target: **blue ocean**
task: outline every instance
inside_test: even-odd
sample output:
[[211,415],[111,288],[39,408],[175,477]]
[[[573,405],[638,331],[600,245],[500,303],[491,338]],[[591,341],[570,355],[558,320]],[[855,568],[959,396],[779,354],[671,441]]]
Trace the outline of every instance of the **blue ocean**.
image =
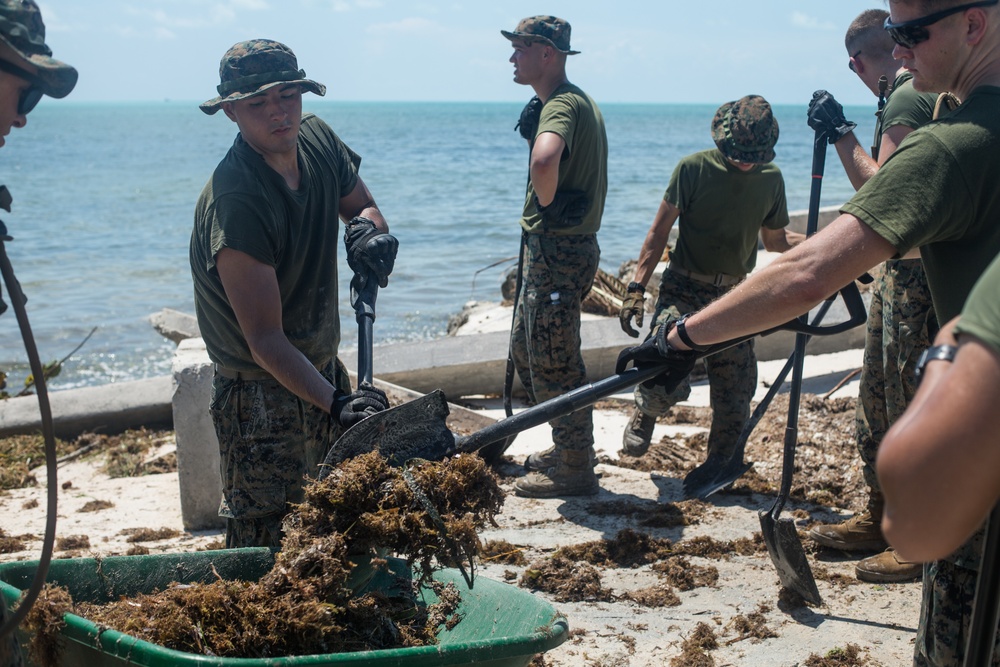
[[[164,307],[194,313],[188,249],[195,200],[234,138],[237,127],[222,114],[206,117],[194,103],[78,103],[46,99],[30,114],[27,129],[13,130],[0,152],[0,180],[13,193],[13,211],[0,214],[14,240],[5,245],[28,302],[28,313],[43,363],[62,359],[96,328],[92,337],[70,357],[49,388],[59,390],[169,374],[174,345],[156,333],[146,318]],[[449,317],[470,300],[499,301],[502,276],[515,262],[527,166],[527,146],[514,129],[521,105],[504,103],[340,103],[305,96],[305,110],[323,117],[364,160],[360,170],[401,244],[390,286],[378,294],[375,343],[429,340],[445,335]],[[636,257],[676,162],[686,154],[711,147],[710,124],[717,105],[662,105],[602,104],[609,140],[609,189],[600,240],[603,269],[615,274],[623,261]],[[804,106],[775,106],[780,128],[776,162],[785,175],[790,211],[809,207],[813,141]],[[14,390],[28,373],[26,356],[13,310],[0,317],[0,365]],[[854,193],[831,146],[821,195],[824,207],[841,204]],[[356,346],[356,327],[346,291],[348,271],[341,247],[343,348]],[[873,106],[846,109],[847,116],[858,123],[858,136],[866,143],[874,127]]]

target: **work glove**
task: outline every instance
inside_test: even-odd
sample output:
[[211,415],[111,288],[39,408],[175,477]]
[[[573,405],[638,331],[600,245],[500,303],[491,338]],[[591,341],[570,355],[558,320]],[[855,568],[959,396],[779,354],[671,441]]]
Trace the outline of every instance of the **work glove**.
[[644,382],[643,386],[649,388],[660,386],[668,393],[673,392],[682,381],[691,373],[697,360],[697,354],[694,350],[682,351],[671,347],[667,342],[667,335],[674,325],[672,321],[668,324],[661,326],[640,345],[627,348],[620,353],[616,365],[616,374],[621,374],[631,361],[633,367],[642,370],[652,365],[664,367],[664,372]]
[[521,112],[518,123],[515,126],[515,130],[518,130],[521,136],[526,140],[530,142],[534,140],[537,130],[539,124],[541,111],[544,103],[535,95],[526,105]]
[[622,306],[619,312],[619,318],[622,330],[630,336],[636,339],[639,335],[639,331],[631,327],[631,321],[634,317],[636,326],[641,329],[643,325],[644,313],[644,290],[636,282],[636,286],[630,285]]
[[534,204],[541,215],[546,229],[552,230],[572,228],[581,225],[589,204],[586,194],[582,191],[558,191],[548,206],[542,206],[539,201],[537,195],[534,196]]
[[388,409],[389,405],[386,393],[366,382],[362,382],[356,391],[350,394],[345,394],[336,389],[330,409],[330,416],[346,430],[366,418],[377,413]]
[[385,288],[393,268],[398,248],[398,240],[393,236],[377,229],[373,221],[362,217],[355,217],[347,224],[344,237],[348,263],[356,275],[361,276],[361,288],[365,286],[368,273],[371,272],[375,277],[380,287]]
[[829,144],[833,144],[854,130],[857,124],[845,119],[842,105],[829,93],[823,89],[814,92],[813,97],[809,105],[807,116],[809,126],[827,138]]

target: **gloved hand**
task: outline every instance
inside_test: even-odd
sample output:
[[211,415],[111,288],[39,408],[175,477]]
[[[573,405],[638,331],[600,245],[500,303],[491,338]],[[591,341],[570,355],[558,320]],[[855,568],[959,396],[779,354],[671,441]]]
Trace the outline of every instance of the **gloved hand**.
[[622,373],[631,361],[634,368],[643,369],[651,365],[664,366],[664,372],[643,383],[646,387],[661,386],[670,394],[692,371],[697,360],[697,353],[693,351],[681,351],[673,348],[667,342],[667,335],[673,328],[673,321],[668,324],[659,327],[654,334],[647,338],[642,344],[624,349],[619,355],[616,365],[616,374]]
[[541,111],[544,104],[536,95],[526,104],[520,115],[519,120],[515,127],[523,138],[530,142],[534,140],[539,123]]
[[330,409],[330,416],[346,429],[374,414],[388,409],[389,405],[386,394],[381,390],[363,381],[355,392],[346,394],[336,390]]
[[581,225],[589,204],[586,194],[582,191],[558,191],[548,206],[542,206],[539,201],[537,195],[533,196],[536,208],[542,216],[546,228],[551,230],[572,228]]
[[809,106],[807,116],[809,126],[816,131],[822,133],[828,140],[829,144],[834,144],[844,136],[854,130],[857,124],[845,119],[842,105],[836,101],[831,94],[824,90],[817,90],[814,94]]
[[398,240],[393,236],[377,229],[373,221],[362,217],[355,217],[347,224],[344,237],[348,263],[350,267],[357,275],[362,276],[361,287],[365,286],[365,278],[370,270],[374,274],[380,287],[385,288],[393,268],[398,248]]
[[619,313],[619,319],[623,331],[633,338],[637,338],[640,332],[632,328],[631,321],[634,317],[636,326],[641,329],[643,325],[644,311],[644,293],[640,291],[631,291],[626,295]]

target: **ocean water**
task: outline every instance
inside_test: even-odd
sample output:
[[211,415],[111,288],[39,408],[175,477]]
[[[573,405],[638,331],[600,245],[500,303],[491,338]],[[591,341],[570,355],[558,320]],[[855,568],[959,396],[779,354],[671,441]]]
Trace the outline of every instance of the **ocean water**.
[[[204,116],[194,103],[173,102],[121,104],[57,102],[46,99],[29,117],[28,128],[13,131],[0,151],[0,180],[14,195],[13,212],[0,214],[14,239],[5,246],[28,301],[28,314],[43,363],[63,358],[95,328],[92,338],[66,362],[62,374],[49,384],[55,390],[169,374],[174,345],[154,331],[146,318],[164,307],[194,313],[187,251],[195,201],[213,169],[233,141],[237,127],[222,114]],[[467,300],[499,301],[502,274],[516,262],[528,149],[514,129],[521,105],[500,103],[339,103],[305,96],[305,110],[321,115],[363,159],[361,171],[401,245],[389,286],[378,294],[375,342],[429,340],[445,335],[448,320]],[[678,158],[712,146],[709,129],[716,105],[651,105],[603,104],[610,146],[608,199],[599,239],[603,269],[616,274],[621,262],[636,256]],[[776,162],[784,172],[790,210],[807,209],[810,194],[813,134],[805,122],[805,106],[775,106],[780,128]],[[0,366],[15,387],[27,373],[27,360],[13,311],[0,318]],[[831,146],[821,196],[823,206],[842,204],[853,191]],[[341,247],[343,348],[356,347],[356,327],[346,291],[348,271]],[[873,108],[848,108],[846,112],[859,126],[858,135],[865,143],[873,130]]]

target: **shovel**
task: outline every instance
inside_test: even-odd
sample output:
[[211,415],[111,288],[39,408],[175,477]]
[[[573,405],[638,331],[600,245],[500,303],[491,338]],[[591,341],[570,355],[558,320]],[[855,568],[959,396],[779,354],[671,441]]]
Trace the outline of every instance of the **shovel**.
[[[797,424],[802,382],[805,347],[809,337],[800,331],[796,336],[794,350],[787,425],[785,433],[781,481],[779,494],[770,509],[760,511],[759,515],[762,533],[768,552],[783,586],[795,591],[806,601],[815,605],[821,604],[821,598],[794,523],[789,519],[779,519],[779,515],[789,497],[794,469],[794,459],[797,442]],[[812,172],[813,176],[807,222],[807,235],[812,235],[817,229],[821,187],[824,170],[827,140],[824,134],[817,130],[814,141]]]
[[[456,454],[474,452],[490,444],[593,404],[602,398],[630,388],[665,372],[666,366],[653,365],[641,369],[631,368],[621,373],[583,386],[498,421],[468,436],[456,435],[447,428],[446,420],[449,410],[443,391],[437,390],[415,400],[376,414],[351,427],[332,447],[323,466],[332,466],[361,454],[377,451],[393,465],[404,465],[411,459],[439,460]],[[850,320],[836,324],[814,327],[798,319],[762,333],[764,335],[779,330],[790,330],[811,335],[831,335],[845,331],[865,321],[865,308],[856,284],[852,283],[841,290],[850,316]],[[708,356],[755,336],[751,335],[715,345],[698,356]]]
[[1000,505],[991,511],[987,524],[978,578],[975,593],[964,662],[964,667],[989,667],[992,663],[1000,613],[1000,572],[996,566],[997,560],[1000,555]]

